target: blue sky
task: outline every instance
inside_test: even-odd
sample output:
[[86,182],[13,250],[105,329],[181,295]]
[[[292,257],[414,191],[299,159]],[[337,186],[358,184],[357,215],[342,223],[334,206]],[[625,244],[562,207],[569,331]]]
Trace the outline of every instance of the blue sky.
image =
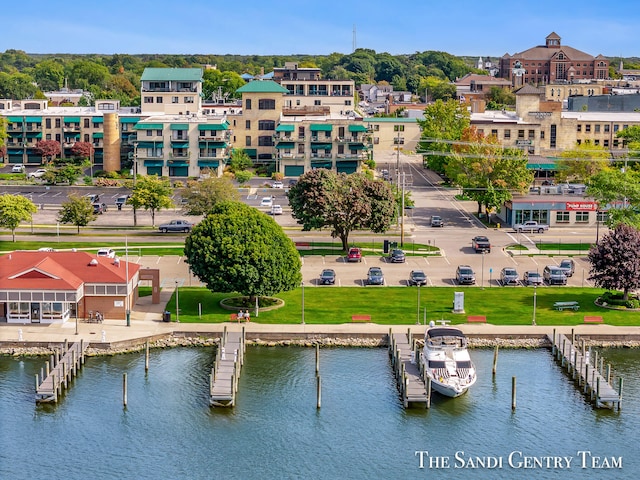
[[534,2],[451,0],[447,1],[413,0],[398,2],[375,0],[358,1],[256,0],[225,1],[207,0],[107,0],[103,2],[91,0],[23,0],[3,2],[0,35],[0,51],[15,49],[33,53],[91,53],[244,54],[266,55],[351,53],[353,43],[353,30],[355,25],[357,47],[398,54],[429,50],[440,50],[456,55],[488,56],[497,57],[522,51],[543,43],[548,33],[555,32],[562,38],[562,43],[593,55],[640,57],[640,37],[637,33],[640,12],[635,1],[621,0],[613,4],[591,0],[538,0]]

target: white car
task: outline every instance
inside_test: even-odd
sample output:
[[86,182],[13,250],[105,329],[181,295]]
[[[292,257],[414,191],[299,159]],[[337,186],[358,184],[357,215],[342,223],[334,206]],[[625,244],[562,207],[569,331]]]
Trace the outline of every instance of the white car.
[[274,181],[272,185],[272,188],[280,189],[284,188],[283,182],[279,181]]
[[47,170],[45,169],[38,169],[33,172],[28,173],[28,175],[26,175],[30,178],[42,178],[47,172]]
[[116,254],[115,250],[108,248],[102,248],[97,251],[97,256],[100,257],[115,258],[115,254]]
[[263,207],[272,207],[273,203],[273,201],[271,197],[264,197],[261,199],[260,206]]
[[283,210],[281,205],[273,205],[271,210],[271,214],[274,215],[281,215],[283,214]]
[[43,252],[54,252],[55,250],[53,248],[49,247],[42,247],[38,249],[38,251]]
[[11,172],[14,173],[23,173],[25,170],[25,166],[22,164],[17,164],[13,165]]

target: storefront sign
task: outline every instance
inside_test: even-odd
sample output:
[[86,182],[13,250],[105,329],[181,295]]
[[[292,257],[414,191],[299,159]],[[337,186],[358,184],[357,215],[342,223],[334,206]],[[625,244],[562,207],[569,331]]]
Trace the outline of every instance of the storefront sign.
[[598,208],[598,204],[595,202],[566,202],[566,211],[596,211]]

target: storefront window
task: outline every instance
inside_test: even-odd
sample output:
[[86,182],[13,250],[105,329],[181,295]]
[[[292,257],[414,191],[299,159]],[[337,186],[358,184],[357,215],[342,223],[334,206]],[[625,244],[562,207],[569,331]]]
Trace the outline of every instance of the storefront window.
[[589,221],[589,212],[587,211],[579,211],[577,212],[576,213],[576,223],[588,223]]
[[556,223],[569,223],[570,219],[569,212],[567,211],[563,212],[560,211],[556,212]]

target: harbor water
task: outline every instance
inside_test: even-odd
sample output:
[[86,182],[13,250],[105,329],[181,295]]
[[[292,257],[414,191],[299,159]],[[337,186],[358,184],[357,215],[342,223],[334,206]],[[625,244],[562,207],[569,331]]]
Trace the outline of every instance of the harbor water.
[[[181,348],[151,352],[149,373],[144,372],[144,353],[88,358],[83,369],[57,405],[35,405],[35,377],[46,359],[0,357],[0,479],[15,479],[281,479],[560,478],[631,479],[639,469],[638,434],[640,423],[639,349],[607,349],[600,352],[624,380],[622,412],[594,409],[554,361],[548,350],[503,350],[499,352],[497,376],[492,376],[493,349],[470,351],[480,376],[474,388],[462,397],[450,399],[434,395],[431,409],[402,407],[385,349],[321,348],[322,408],[316,407],[315,350],[295,347],[248,347],[235,409],[208,407],[208,376],[215,352],[209,348]],[[128,406],[122,406],[122,374],[128,375]],[[514,375],[517,380],[517,410],[511,410],[511,386]]]

